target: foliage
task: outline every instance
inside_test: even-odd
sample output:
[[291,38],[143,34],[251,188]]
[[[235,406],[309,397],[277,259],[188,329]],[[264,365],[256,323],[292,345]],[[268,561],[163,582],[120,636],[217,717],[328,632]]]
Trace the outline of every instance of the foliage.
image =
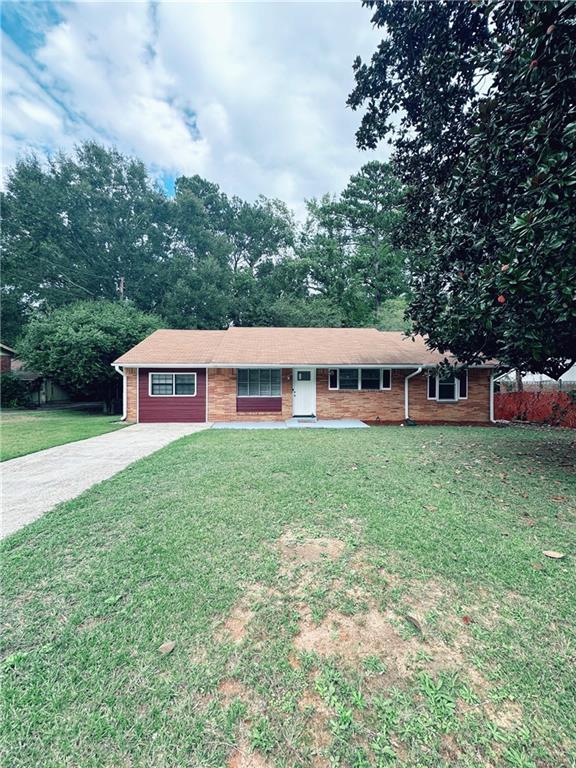
[[391,243],[392,233],[400,218],[401,189],[387,166],[370,162],[353,178],[333,209],[322,201],[309,203],[310,221],[302,227],[282,201],[263,198],[249,202],[223,192],[218,185],[197,176],[177,178],[172,199],[152,183],[142,163],[93,143],[86,143],[71,156],[62,153],[44,163],[34,156],[19,161],[10,172],[2,201],[4,224],[2,233],[3,259],[2,315],[4,340],[14,342],[30,318],[82,299],[129,299],[138,309],[160,315],[167,326],[178,328],[223,328],[233,325],[361,325],[373,320],[381,301],[398,293],[405,281],[403,258]]
[[410,329],[410,322],[406,315],[408,304],[408,299],[401,295],[401,297],[388,299],[383,302],[380,308],[377,319],[376,326],[380,331],[403,331],[408,333]]
[[356,86],[348,101],[353,108],[367,106],[357,137],[359,147],[373,147],[385,136],[395,143],[394,167],[407,190],[402,242],[412,250],[413,291],[410,309],[415,331],[429,335],[430,346],[454,352],[467,363],[495,356],[508,365],[558,376],[576,359],[576,300],[576,253],[572,235],[576,222],[575,194],[576,114],[574,95],[576,64],[576,31],[573,2],[486,2],[458,3],[429,1],[400,3],[368,1],[374,11],[373,22],[386,33],[370,63],[355,60]]
[[31,388],[30,382],[25,381],[17,377],[11,372],[5,372],[0,375],[0,405],[4,408],[17,408],[24,407],[29,404]]
[[308,265],[308,279],[310,288],[340,307],[345,325],[360,325],[376,322],[382,302],[389,298],[398,296],[406,287],[406,255],[393,244],[403,216],[403,190],[388,165],[374,161],[365,165],[351,179],[339,198],[327,196],[307,202],[308,218],[303,232],[299,253]]
[[568,391],[546,391],[500,392],[496,393],[494,402],[496,419],[528,421],[576,429],[576,390]]
[[360,277],[368,299],[373,301],[374,318],[377,318],[382,301],[399,295],[406,289],[406,254],[394,246],[394,239],[403,219],[403,202],[404,192],[390,165],[376,161],[372,161],[363,166],[358,173],[352,176],[340,199],[340,207],[345,223],[349,230],[354,251],[353,268]]
[[158,317],[140,311],[128,302],[96,301],[81,301],[54,310],[44,315],[37,315],[32,319],[18,348],[18,354],[30,368],[46,376],[53,376],[71,393],[107,398],[109,400],[120,378],[111,364],[114,359],[162,325]]
[[78,148],[75,156],[60,154],[42,164],[33,156],[19,161],[9,174],[6,191],[2,196],[3,220],[2,242],[3,250],[3,292],[27,314],[36,306],[52,309],[83,299],[116,298],[124,282],[127,294],[138,296],[138,305],[147,311],[154,307],[154,285],[157,267],[165,247],[164,228],[166,209],[164,196],[152,187],[143,163],[92,143],[87,143]]

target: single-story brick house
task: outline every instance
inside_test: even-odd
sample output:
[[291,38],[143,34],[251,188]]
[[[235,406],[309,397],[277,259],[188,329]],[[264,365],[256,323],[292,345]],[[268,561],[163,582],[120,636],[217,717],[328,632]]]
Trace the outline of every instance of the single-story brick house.
[[489,423],[493,417],[493,363],[463,369],[445,378],[438,375],[437,366],[445,356],[427,349],[423,338],[409,339],[399,332],[381,332],[375,329],[315,328],[232,328],[223,331],[197,330],[158,330],[112,363],[124,378],[124,418],[132,422],[217,422],[269,420],[283,420],[294,417],[315,417],[319,419],[355,418],[370,422],[399,423],[409,418],[419,423]]

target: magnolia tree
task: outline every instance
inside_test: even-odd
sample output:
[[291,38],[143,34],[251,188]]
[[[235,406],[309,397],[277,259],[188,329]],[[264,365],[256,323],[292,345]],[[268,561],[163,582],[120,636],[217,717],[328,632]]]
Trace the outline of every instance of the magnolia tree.
[[366,107],[356,139],[359,147],[370,148],[386,137],[395,144],[394,168],[407,189],[401,238],[412,254],[413,293],[409,309],[414,331],[428,336],[430,346],[446,352],[447,348],[468,363],[496,357],[505,364],[558,377],[576,360],[576,194],[576,29],[573,4],[564,2],[464,2],[371,0],[364,4],[374,9],[373,23],[384,31],[383,39],[369,63],[357,59],[354,65],[356,85],[348,100],[353,109]]

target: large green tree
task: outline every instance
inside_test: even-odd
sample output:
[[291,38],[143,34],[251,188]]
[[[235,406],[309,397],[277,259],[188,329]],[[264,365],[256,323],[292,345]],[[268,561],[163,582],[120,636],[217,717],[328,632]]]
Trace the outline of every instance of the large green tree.
[[2,327],[4,341],[15,342],[29,320],[83,299],[130,300],[136,308],[162,316],[165,326],[179,328],[225,328],[231,323],[238,325],[363,325],[379,322],[379,303],[401,292],[404,278],[402,252],[393,246],[393,234],[401,218],[401,187],[386,165],[371,162],[354,175],[342,195],[309,202],[307,223],[299,225],[284,202],[260,197],[250,202],[226,194],[218,185],[198,176],[177,178],[173,198],[153,184],[143,164],[116,151],[88,142],[72,153],[44,159],[30,157],[19,161],[9,174],[6,190],[2,195],[3,218]]
[[459,3],[421,0],[402,3],[370,0],[364,3],[374,10],[373,21],[385,34],[370,62],[355,61],[356,86],[348,101],[353,108],[367,107],[356,138],[360,147],[373,147],[385,137],[395,143],[394,166],[407,191],[403,241],[412,250],[413,294],[410,309],[414,330],[428,335],[430,345],[443,351],[450,350],[469,363],[495,356],[510,366],[559,376],[576,358],[576,256],[573,233],[576,225],[575,191],[576,187],[576,36],[574,2],[483,2]]
[[120,378],[110,363],[163,324],[158,316],[142,312],[126,301],[91,300],[75,302],[67,306],[57,308],[47,313],[37,313],[28,324],[26,331],[17,348],[18,356],[33,370],[55,379],[73,394],[98,398],[109,402],[118,393]]
[[353,268],[360,277],[373,307],[374,322],[377,322],[382,302],[400,295],[407,290],[406,253],[396,245],[395,240],[404,216],[403,200],[404,193],[400,183],[389,164],[373,161],[364,165],[357,174],[353,174],[340,199],[340,209],[350,233],[354,251]]
[[404,191],[388,164],[373,161],[363,166],[358,173],[353,175],[340,196],[325,196],[319,199],[309,200],[307,206],[308,218],[302,233],[300,255],[307,262],[310,289],[339,307],[344,324],[349,325],[377,324],[382,301],[402,295],[407,289],[406,252],[396,244],[397,234],[404,216],[403,202]]
[[35,307],[54,308],[82,299],[114,298],[120,295],[131,298],[143,309],[153,309],[156,301],[155,284],[159,263],[166,249],[165,222],[167,213],[166,198],[151,184],[143,163],[92,143],[79,146],[74,155],[59,154],[42,162],[34,156],[18,161],[9,174],[6,189],[2,196],[3,295],[10,298],[4,309],[9,328],[17,331],[18,315],[27,316]]
[[162,257],[162,262],[156,287],[156,307],[171,327],[215,329],[227,326],[231,303],[230,299],[232,272],[229,261],[231,246],[223,227],[221,219],[228,208],[228,201],[217,185],[195,176],[177,179],[174,199],[169,204],[169,224],[167,234],[167,248]]

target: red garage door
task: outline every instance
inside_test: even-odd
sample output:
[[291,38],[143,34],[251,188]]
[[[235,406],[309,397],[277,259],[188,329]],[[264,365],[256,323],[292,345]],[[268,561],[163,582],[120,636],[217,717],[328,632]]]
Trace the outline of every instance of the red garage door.
[[144,423],[195,422],[206,422],[206,368],[178,369],[171,370],[151,368],[139,370],[139,421]]

